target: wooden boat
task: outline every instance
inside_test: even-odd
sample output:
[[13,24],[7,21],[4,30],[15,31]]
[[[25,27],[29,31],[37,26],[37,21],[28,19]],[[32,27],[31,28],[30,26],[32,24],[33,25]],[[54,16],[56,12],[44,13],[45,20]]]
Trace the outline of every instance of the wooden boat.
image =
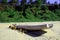
[[35,25],[21,25],[11,24],[13,25],[9,26],[9,28],[16,29],[20,29],[31,30],[39,30],[44,29],[48,29],[53,27],[53,24],[47,24]]

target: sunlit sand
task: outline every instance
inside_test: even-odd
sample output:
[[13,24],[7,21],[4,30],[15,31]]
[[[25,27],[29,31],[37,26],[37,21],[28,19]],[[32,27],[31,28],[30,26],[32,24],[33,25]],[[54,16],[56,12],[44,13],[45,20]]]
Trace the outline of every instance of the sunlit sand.
[[21,23],[17,23],[15,24],[26,25],[32,25],[45,24],[46,23],[47,24],[52,23],[54,25],[53,28],[49,29],[44,29],[42,30],[47,32],[39,36],[34,37],[27,34],[21,32],[17,30],[13,30],[7,27],[10,27],[8,26],[15,23],[0,23],[0,40],[60,40],[60,21],[55,21],[53,22],[27,22],[23,23],[25,22]]

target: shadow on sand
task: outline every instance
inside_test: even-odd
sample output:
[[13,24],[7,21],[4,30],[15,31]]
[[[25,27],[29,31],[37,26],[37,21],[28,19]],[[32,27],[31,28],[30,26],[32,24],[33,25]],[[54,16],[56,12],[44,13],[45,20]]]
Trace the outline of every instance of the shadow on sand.
[[43,35],[43,34],[48,32],[41,30],[33,30],[35,31],[31,30],[26,30],[28,31],[24,32],[26,34],[33,37],[37,37]]
[[[28,35],[33,37],[37,37],[42,35],[48,32],[44,31],[45,30],[24,30],[23,28],[24,33]],[[19,30],[19,29],[15,29],[19,31],[17,32],[23,32]],[[12,28],[12,30],[13,30],[13,29]]]

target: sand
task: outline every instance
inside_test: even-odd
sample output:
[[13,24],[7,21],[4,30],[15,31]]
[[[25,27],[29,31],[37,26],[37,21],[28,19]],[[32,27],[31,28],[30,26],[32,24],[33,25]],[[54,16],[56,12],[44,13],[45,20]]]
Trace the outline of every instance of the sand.
[[[43,24],[47,24],[52,23],[54,25],[53,28],[49,29],[44,29],[42,30],[48,32],[43,34],[42,32],[42,35],[33,37],[34,36],[31,36],[27,34],[21,32],[17,30],[13,30],[7,27],[10,25],[15,23],[0,23],[0,40],[60,40],[60,21],[52,21],[54,22],[50,21],[52,22],[29,22],[17,23],[15,24],[26,25],[34,25]],[[37,31],[37,33],[38,33],[38,32]]]

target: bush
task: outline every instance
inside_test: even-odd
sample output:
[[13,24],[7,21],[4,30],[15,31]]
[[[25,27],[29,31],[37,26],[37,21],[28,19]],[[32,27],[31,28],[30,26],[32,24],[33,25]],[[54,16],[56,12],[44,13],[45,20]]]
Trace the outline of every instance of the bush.
[[[45,6],[42,6],[41,3],[42,3],[41,0],[39,0],[38,3],[38,9],[36,6],[28,7],[26,8],[24,13],[23,15],[23,10],[19,11],[15,10],[14,7],[10,6],[6,5],[8,6],[4,6],[4,10],[1,10],[0,13],[0,22],[35,22],[48,21],[60,21],[60,9],[56,9],[55,12],[48,10],[49,9]],[[22,9],[23,9],[23,8],[22,7]]]

